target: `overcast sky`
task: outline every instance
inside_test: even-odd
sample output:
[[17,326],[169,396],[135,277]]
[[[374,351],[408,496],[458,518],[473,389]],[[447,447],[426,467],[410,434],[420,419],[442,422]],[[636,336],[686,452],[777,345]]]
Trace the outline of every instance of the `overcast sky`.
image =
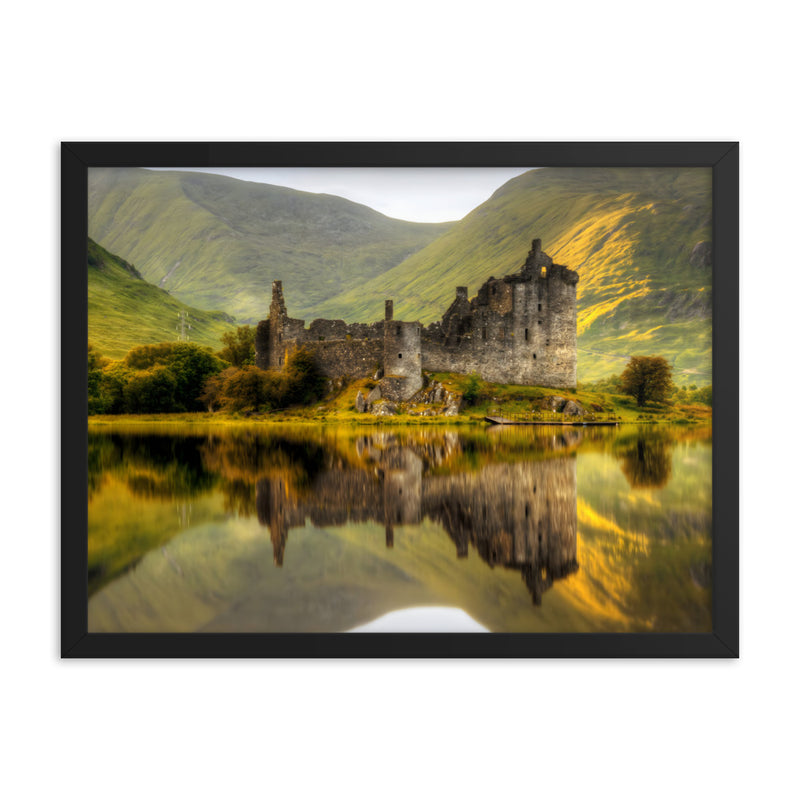
[[197,168],[183,171],[200,171],[231,176],[239,179],[279,185],[310,192],[334,194],[368,206],[388,216],[411,221],[438,222],[458,220],[491,196],[494,191],[510,179],[527,171],[527,168],[365,168],[317,168],[291,167],[287,168]]

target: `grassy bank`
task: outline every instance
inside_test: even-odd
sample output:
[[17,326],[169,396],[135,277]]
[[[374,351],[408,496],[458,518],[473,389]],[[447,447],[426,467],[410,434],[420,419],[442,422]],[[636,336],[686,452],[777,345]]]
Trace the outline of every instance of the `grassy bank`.
[[[420,416],[421,406],[403,406],[403,412],[388,417],[355,412],[355,400],[358,390],[367,395],[378,382],[360,378],[332,391],[321,401],[310,406],[290,408],[258,414],[193,413],[172,414],[106,415],[89,417],[91,426],[123,422],[127,423],[152,422],[232,425],[254,423],[344,423],[356,425],[453,425],[482,423],[486,415],[511,416],[525,414],[540,409],[546,398],[554,395],[578,402],[588,410],[601,416],[612,415],[624,423],[686,423],[711,421],[711,406],[651,403],[639,408],[633,398],[608,392],[559,390],[542,387],[487,383],[479,380],[474,388],[476,396],[473,404],[463,408],[457,416]],[[467,389],[470,378],[452,373],[435,373],[428,376],[429,381],[438,381],[449,392],[460,395]]]

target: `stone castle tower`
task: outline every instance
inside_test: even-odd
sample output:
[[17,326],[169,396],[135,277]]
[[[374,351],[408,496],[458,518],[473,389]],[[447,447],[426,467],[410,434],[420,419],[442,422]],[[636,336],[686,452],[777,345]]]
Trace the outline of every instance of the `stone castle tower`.
[[467,287],[457,287],[455,299],[440,321],[423,328],[420,323],[394,320],[392,300],[386,300],[385,320],[369,324],[317,319],[306,330],[304,320],[288,318],[280,281],[273,282],[269,319],[259,322],[256,335],[256,367],[281,370],[290,351],[303,345],[313,351],[323,373],[330,377],[367,377],[383,370],[382,393],[390,399],[406,400],[423,386],[422,370],[480,374],[483,379],[494,382],[574,389],[577,382],[577,273],[556,263],[542,250],[541,239],[535,239],[520,271],[499,279],[490,277],[470,301]]

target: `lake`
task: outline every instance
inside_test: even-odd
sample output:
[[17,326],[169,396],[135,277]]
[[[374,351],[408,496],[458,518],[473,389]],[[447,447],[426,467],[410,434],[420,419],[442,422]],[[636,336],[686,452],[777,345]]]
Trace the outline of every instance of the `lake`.
[[122,424],[89,427],[89,632],[289,632],[402,631],[572,632],[707,632],[711,630],[711,428],[694,426],[553,427]]

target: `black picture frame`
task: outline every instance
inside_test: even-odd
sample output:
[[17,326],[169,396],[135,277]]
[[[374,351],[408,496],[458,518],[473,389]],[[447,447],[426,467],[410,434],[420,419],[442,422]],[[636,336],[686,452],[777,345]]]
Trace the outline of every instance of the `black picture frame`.
[[[739,148],[736,142],[606,142],[602,143],[440,142],[285,142],[281,143],[127,142],[64,142],[61,148],[61,375],[61,657],[103,657],[438,657],[627,657],[739,657],[739,532],[738,528],[739,370]],[[332,166],[485,167],[546,166],[710,167],[712,171],[713,232],[712,369],[713,387],[712,632],[700,634],[631,633],[627,634],[257,634],[101,634],[88,632],[87,541],[88,506],[87,489],[87,180],[89,167],[181,167]]]

